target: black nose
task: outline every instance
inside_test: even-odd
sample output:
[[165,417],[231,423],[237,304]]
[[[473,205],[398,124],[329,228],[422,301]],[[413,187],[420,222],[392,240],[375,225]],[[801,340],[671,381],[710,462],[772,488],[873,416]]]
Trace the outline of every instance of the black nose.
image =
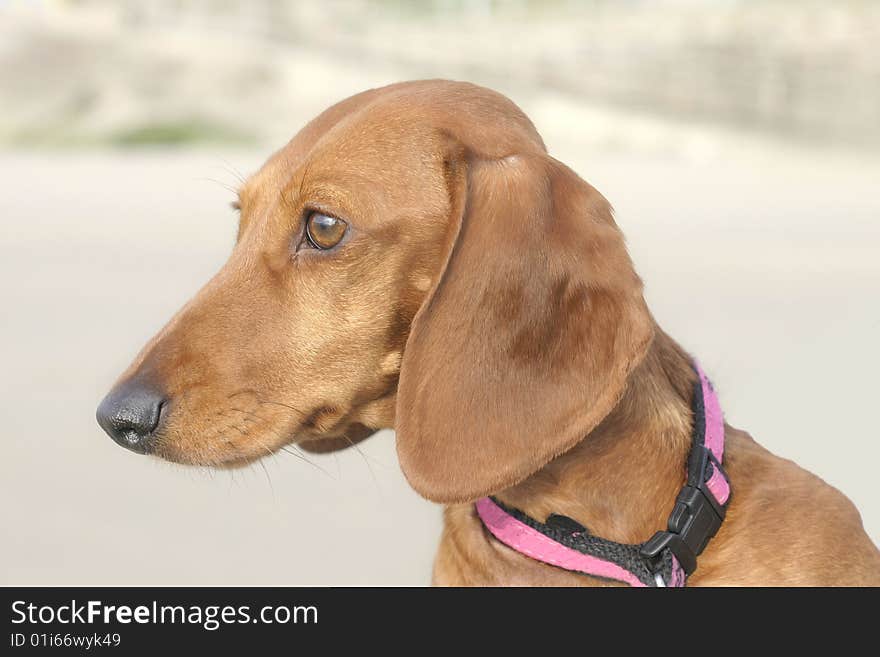
[[160,422],[162,409],[166,399],[153,387],[132,379],[116,387],[104,398],[97,409],[96,416],[98,423],[111,438],[121,446],[139,453],[148,453],[151,449],[155,432]]

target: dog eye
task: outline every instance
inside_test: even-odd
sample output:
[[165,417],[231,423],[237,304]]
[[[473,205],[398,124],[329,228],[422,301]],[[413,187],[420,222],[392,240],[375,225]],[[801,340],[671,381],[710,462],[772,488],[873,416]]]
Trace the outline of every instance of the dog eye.
[[308,218],[306,228],[307,236],[312,245],[319,249],[330,249],[339,243],[345,234],[347,229],[347,223],[340,219],[317,212],[313,212]]

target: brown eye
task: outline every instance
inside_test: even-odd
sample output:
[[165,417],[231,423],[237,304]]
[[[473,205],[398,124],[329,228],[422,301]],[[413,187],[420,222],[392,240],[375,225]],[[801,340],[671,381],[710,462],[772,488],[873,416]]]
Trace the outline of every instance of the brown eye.
[[339,243],[345,234],[348,225],[342,220],[321,213],[315,212],[308,217],[306,226],[308,239],[314,246],[320,249],[330,249]]

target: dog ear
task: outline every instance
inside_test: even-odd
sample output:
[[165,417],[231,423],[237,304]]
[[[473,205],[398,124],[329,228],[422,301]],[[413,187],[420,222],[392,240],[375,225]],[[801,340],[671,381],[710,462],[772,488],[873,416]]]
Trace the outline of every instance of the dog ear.
[[514,485],[581,440],[610,412],[624,391],[628,375],[642,359],[653,336],[654,324],[643,299],[642,289],[607,201],[569,168],[543,153],[511,156],[496,160],[466,159],[459,167],[453,231],[443,271],[413,320],[402,361],[396,413],[397,448],[402,469],[414,489],[428,499],[445,503],[469,501]]

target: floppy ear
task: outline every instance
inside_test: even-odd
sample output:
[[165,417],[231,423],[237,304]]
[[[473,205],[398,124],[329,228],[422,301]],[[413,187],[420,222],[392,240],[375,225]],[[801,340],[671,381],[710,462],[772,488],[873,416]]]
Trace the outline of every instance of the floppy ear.
[[528,154],[493,160],[470,159],[459,170],[454,232],[445,267],[413,321],[402,361],[396,416],[397,448],[403,472],[416,491],[435,502],[466,502],[514,485],[581,440],[608,414],[623,393],[629,372],[641,361],[653,336],[654,324],[643,299],[641,282],[634,270],[607,200],[568,168],[545,154]]

